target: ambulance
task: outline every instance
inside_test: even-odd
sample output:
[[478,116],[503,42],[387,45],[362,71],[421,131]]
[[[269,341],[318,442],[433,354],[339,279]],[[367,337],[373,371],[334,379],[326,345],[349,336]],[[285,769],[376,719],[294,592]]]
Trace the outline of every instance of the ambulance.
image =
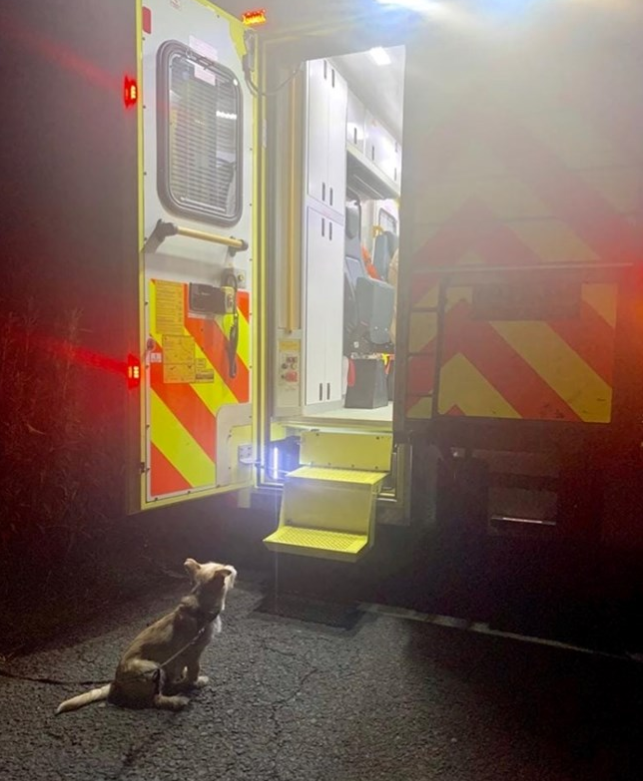
[[634,501],[631,475],[642,468],[641,264],[643,257],[643,76],[641,10],[626,0],[481,0],[390,0],[308,4],[304,22],[281,3],[259,8],[218,7],[204,0],[136,0],[136,67],[123,76],[123,109],[136,132],[137,193],[138,245],[127,250],[135,346],[129,359],[130,509],[133,513],[227,492],[245,507],[275,496],[280,510],[265,545],[274,552],[354,562],[376,545],[380,526],[466,522],[473,535],[514,535],[625,546],[642,535],[636,515],[621,508]]

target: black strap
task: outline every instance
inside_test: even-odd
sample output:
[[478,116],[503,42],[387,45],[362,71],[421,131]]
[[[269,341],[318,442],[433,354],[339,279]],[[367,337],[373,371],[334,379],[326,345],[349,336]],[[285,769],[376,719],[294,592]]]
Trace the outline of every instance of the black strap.
[[233,379],[237,376],[237,355],[239,336],[239,316],[237,303],[238,291],[238,284],[236,276],[233,271],[228,271],[223,278],[223,285],[232,287],[234,291],[233,304],[233,321],[228,338],[227,348],[228,364],[228,373],[230,378]]
[[3,677],[12,679],[45,684],[50,685],[66,686],[70,685],[79,686],[91,686],[99,684],[102,685],[112,682],[109,680],[64,680],[45,677],[23,675],[17,673],[13,673],[5,669],[0,668],[0,677]]

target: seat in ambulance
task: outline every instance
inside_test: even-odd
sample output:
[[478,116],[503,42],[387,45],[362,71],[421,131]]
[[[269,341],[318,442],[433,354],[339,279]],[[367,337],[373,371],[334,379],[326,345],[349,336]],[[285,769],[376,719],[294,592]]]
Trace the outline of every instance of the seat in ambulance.
[[398,248],[398,237],[390,231],[384,231],[377,235],[374,242],[373,255],[373,263],[382,280],[388,281],[388,276],[390,264]]
[[348,356],[352,354],[366,355],[382,352],[390,352],[392,348],[390,330],[393,322],[395,298],[395,288],[386,282],[372,278],[368,273],[362,258],[361,237],[361,211],[359,202],[348,202],[346,209],[345,248],[344,346],[344,354]]

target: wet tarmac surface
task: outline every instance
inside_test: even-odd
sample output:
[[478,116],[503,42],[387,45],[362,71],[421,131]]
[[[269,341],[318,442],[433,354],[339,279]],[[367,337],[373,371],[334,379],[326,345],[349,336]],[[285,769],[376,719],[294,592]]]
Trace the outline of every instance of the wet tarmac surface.
[[[643,779],[643,665],[466,632],[386,615],[353,615],[348,621],[298,621],[272,615],[257,587],[243,581],[230,595],[222,632],[206,652],[202,665],[211,682],[182,713],[125,710],[95,704],[75,713],[53,716],[58,702],[86,688],[81,686],[56,687],[0,678],[3,724],[0,736],[0,779],[46,781],[217,779],[224,781],[415,781],[437,779],[448,781],[613,781]],[[185,588],[184,584],[152,599],[140,600],[64,639],[55,648],[14,661],[13,670],[68,679],[109,678],[122,648],[145,625],[171,607]]]

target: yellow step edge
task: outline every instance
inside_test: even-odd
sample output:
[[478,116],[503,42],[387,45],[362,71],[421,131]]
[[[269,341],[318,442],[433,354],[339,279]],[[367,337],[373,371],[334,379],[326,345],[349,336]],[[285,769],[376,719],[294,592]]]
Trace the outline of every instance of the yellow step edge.
[[335,469],[323,467],[307,466],[302,466],[287,475],[287,480],[293,479],[300,480],[327,481],[342,483],[352,483],[358,485],[364,485],[377,486],[385,480],[387,474],[382,472],[376,472],[345,469]]
[[284,552],[311,557],[339,560],[355,561],[368,546],[368,536],[288,526],[281,526],[263,541],[269,549],[278,552]]
[[288,474],[284,484],[278,529],[264,539],[264,544],[272,551],[333,560],[355,561],[373,545],[376,501],[387,473],[347,469],[335,469],[311,466],[303,466]]

